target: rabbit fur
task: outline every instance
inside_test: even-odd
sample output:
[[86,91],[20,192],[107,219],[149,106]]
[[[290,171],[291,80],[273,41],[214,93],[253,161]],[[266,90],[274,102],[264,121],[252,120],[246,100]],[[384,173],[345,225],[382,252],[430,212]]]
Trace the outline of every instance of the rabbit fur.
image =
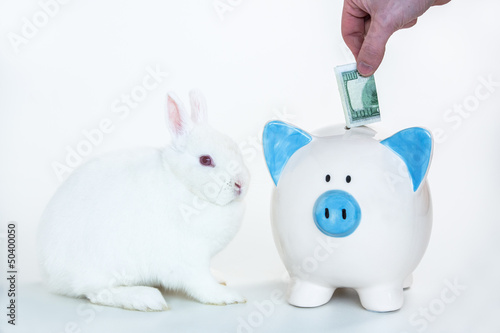
[[89,161],[74,171],[56,192],[42,215],[38,236],[39,257],[43,275],[50,290],[55,293],[75,297],[84,297],[97,304],[141,311],[160,311],[169,309],[159,288],[182,291],[201,303],[222,305],[246,302],[240,294],[217,282],[210,273],[210,259],[229,243],[239,229],[244,213],[244,197],[248,188],[249,174],[237,145],[229,138],[210,127],[206,120],[206,102],[199,91],[190,91],[191,116],[174,94],[168,92],[166,100],[166,120],[172,139],[171,145],[161,149],[149,148],[109,154]]

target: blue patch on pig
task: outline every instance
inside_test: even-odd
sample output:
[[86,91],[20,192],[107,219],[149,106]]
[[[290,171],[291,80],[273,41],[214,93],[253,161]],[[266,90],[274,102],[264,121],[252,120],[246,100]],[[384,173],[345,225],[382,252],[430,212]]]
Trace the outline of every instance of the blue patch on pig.
[[312,136],[300,129],[280,121],[271,121],[265,125],[263,136],[263,148],[266,162],[275,185],[277,185],[282,172],[290,157],[298,150],[312,141]]
[[432,152],[432,137],[429,131],[418,127],[414,127],[403,130],[380,142],[393,151],[403,160],[407,167],[411,177],[413,186],[413,191],[415,192],[423,181],[430,163]]
[[331,190],[322,194],[316,201],[313,210],[313,217],[316,225],[321,232],[332,237],[346,237],[353,233],[359,226],[361,218],[361,210],[359,205],[355,198],[347,192],[340,190]]

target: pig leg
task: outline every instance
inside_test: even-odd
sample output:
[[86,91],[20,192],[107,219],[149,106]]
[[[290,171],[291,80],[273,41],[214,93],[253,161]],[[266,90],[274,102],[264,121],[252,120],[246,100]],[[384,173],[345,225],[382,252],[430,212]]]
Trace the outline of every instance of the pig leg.
[[331,298],[335,289],[335,288],[325,286],[302,280],[297,278],[293,278],[290,283],[288,293],[288,302],[293,305],[299,307],[316,307],[324,304],[328,302]]
[[409,275],[408,275],[403,284],[403,288],[406,289],[410,288],[413,282],[413,275],[411,274]]
[[378,312],[384,312],[395,311],[401,308],[403,304],[403,292],[402,283],[401,281],[397,283],[357,289],[360,300],[363,307],[368,310]]

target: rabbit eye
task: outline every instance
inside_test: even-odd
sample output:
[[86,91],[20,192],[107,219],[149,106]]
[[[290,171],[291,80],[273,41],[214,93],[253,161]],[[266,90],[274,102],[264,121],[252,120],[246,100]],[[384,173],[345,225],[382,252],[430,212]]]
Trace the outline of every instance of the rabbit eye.
[[204,156],[200,156],[199,160],[201,165],[206,166],[215,167],[215,166],[212,159],[210,155],[202,155]]

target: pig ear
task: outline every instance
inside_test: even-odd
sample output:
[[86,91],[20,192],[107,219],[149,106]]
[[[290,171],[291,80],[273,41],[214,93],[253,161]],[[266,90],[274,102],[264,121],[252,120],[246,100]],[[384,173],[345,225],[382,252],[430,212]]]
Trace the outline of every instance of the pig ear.
[[403,130],[380,142],[393,151],[403,160],[406,165],[412,180],[413,188],[414,193],[418,189],[425,178],[431,162],[433,146],[433,142],[431,133],[425,129],[416,127]]
[[282,172],[290,157],[298,150],[309,143],[312,139],[311,135],[298,128],[280,121],[271,121],[265,125],[263,136],[263,148],[266,162],[275,185],[277,185]]

